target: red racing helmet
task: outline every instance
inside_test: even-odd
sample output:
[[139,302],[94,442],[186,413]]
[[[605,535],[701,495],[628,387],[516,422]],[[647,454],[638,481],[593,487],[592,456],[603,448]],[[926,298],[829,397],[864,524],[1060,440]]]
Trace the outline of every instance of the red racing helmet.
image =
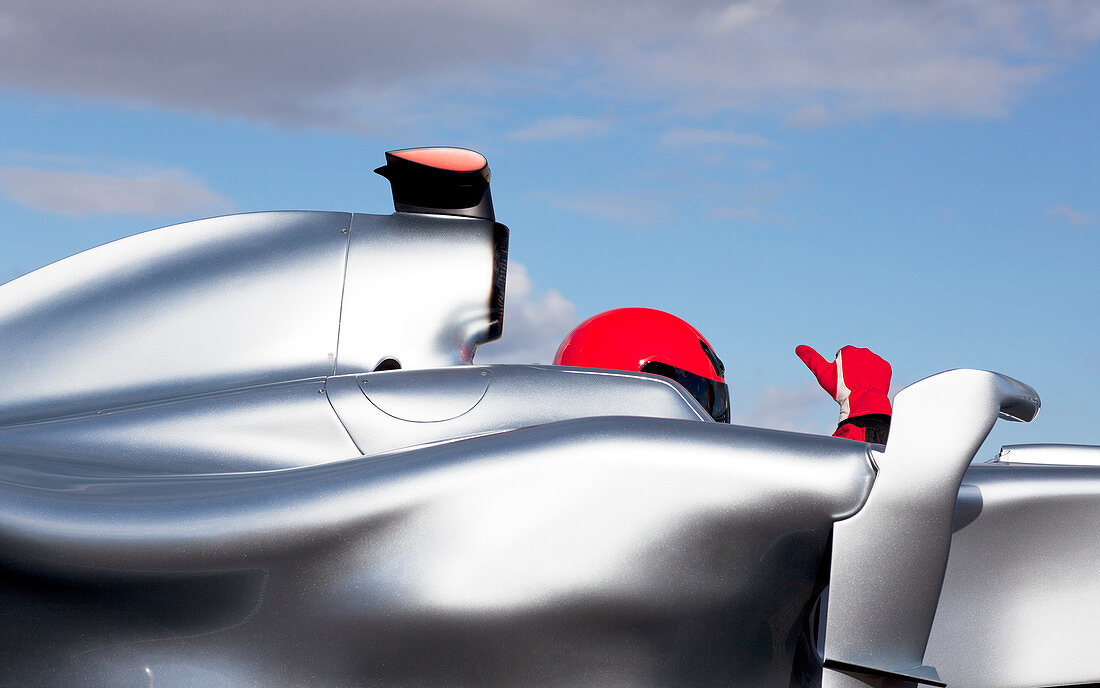
[[585,320],[566,336],[555,355],[554,364],[559,365],[634,371],[659,375],[672,379],[686,389],[716,421],[728,423],[730,413],[728,388],[724,380],[724,366],[707,340],[691,325],[679,318],[663,311],[646,308],[621,308],[604,312]]

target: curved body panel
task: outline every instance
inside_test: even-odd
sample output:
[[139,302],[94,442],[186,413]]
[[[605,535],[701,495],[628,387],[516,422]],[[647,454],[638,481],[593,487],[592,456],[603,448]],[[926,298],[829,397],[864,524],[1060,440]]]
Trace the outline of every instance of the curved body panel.
[[380,372],[271,384],[116,408],[49,420],[0,425],[0,449],[6,456],[55,461],[142,474],[220,473],[301,467],[563,420],[611,414],[712,421],[688,393],[667,379],[649,375],[543,366],[514,366],[502,365]]
[[1003,446],[994,461],[998,463],[1063,466],[1067,465],[1090,466],[1100,466],[1100,446],[1057,444],[1024,444]]
[[543,366],[473,366],[474,350],[501,333],[508,229],[492,220],[484,158],[468,171],[426,166],[420,149],[393,191],[403,211],[390,216],[290,212],[229,216],[155,230],[74,256],[0,287],[0,682],[21,686],[479,686],[751,686],[755,688],[909,688],[919,684],[974,688],[1029,688],[1100,683],[1095,622],[1100,616],[1100,472],[1094,447],[1007,447],[997,464],[969,465],[997,417],[1028,422],[1040,409],[1034,389],[997,373],[964,369],[933,376],[898,393],[888,445],[717,424],[686,390],[667,378],[615,371]]
[[197,221],[146,232],[83,252],[0,286],[0,380],[0,422],[7,423],[60,416],[223,389],[327,375],[332,373],[338,333],[344,264],[351,214],[286,212],[237,215]]
[[131,472],[155,474],[220,473],[295,467],[358,457],[360,453],[323,393],[325,385],[323,379],[273,384],[114,409],[58,419],[0,426],[0,452],[9,457],[26,457]]
[[468,366],[417,371],[399,371],[337,377],[327,380],[326,390],[342,422],[360,450],[369,455],[422,444],[549,423],[574,418],[608,415],[667,418],[713,422],[688,393],[667,379],[650,375],[545,366],[500,365],[492,366]]
[[469,362],[477,345],[499,335],[507,246],[507,228],[487,220],[404,214],[387,216],[324,212],[265,212],[212,218],[154,230],[85,251],[0,286],[0,423],[17,423],[252,386],[375,369],[382,360],[393,359],[406,369]]
[[1017,380],[989,371],[962,369],[937,374],[905,388],[896,395],[889,439],[884,452],[875,454],[879,471],[876,488],[861,511],[835,528],[826,632],[824,685],[828,688],[856,688],[866,676],[886,677],[943,686],[935,666],[922,662],[935,614],[951,545],[952,525],[960,484],[972,458],[999,417],[1029,422],[1039,411],[1040,401],[1034,390]]
[[970,467],[964,477],[944,585],[926,653],[926,662],[936,666],[947,685],[981,688],[1034,688],[1038,686],[1095,685],[1100,678],[1100,631],[1096,625],[1100,606],[1100,467],[981,464]]
[[507,257],[508,231],[504,225],[487,220],[417,214],[397,213],[389,216],[355,214],[349,247],[346,289],[344,293],[336,375],[375,370],[381,362],[391,358],[404,369],[436,367],[471,362],[476,346],[500,337]]
[[198,476],[106,476],[54,461],[45,469],[0,463],[0,556],[4,559],[0,637],[5,682],[23,685],[149,685],[181,685],[199,678],[218,686],[381,685],[733,685],[787,686],[803,608],[810,602],[832,524],[860,508],[874,477],[865,444],[677,419],[594,418],[556,423],[386,455],[288,471]]

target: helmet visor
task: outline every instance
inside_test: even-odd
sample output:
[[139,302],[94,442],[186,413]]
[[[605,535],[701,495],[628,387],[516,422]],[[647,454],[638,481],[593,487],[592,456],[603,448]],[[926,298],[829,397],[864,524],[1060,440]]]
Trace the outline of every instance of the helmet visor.
[[704,377],[680,368],[656,361],[651,361],[644,364],[641,368],[642,372],[659,375],[670,379],[681,385],[718,422],[730,423],[729,391],[726,383]]

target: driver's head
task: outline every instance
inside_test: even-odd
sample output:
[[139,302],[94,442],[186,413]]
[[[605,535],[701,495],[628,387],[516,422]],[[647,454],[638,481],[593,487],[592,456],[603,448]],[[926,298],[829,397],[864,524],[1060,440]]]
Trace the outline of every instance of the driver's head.
[[724,367],[705,338],[690,324],[666,312],[645,308],[622,308],[604,312],[584,321],[568,334],[557,351],[554,364],[561,365],[634,371],[659,375],[672,379],[683,387],[719,422],[729,422],[729,392],[724,380]]

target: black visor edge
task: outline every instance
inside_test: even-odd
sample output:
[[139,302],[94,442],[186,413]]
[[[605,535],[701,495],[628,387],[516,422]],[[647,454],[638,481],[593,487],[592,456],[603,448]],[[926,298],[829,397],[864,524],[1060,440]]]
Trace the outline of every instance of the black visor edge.
[[656,374],[670,379],[680,384],[717,422],[730,423],[730,415],[729,392],[726,383],[704,377],[680,368],[656,361],[651,361],[644,364],[641,368],[641,372]]

